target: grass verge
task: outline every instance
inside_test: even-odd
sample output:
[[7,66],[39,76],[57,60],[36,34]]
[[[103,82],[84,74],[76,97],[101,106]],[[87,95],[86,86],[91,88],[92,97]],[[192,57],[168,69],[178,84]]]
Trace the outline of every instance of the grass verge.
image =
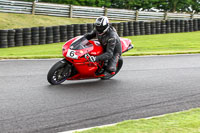
[[50,58],[61,58],[62,56],[62,49],[63,43],[55,43],[53,44],[40,45],[24,46],[20,47],[4,48],[0,49],[0,59],[36,59],[45,58],[43,59]]
[[200,110],[199,108],[197,109],[192,109],[187,111],[169,114],[162,116],[158,117],[154,117],[150,119],[146,119],[130,120],[119,123],[113,126],[106,127],[100,128],[95,128],[88,130],[77,132],[75,133],[199,133],[200,131]]
[[[131,50],[123,54],[124,56],[128,56],[149,55],[158,55],[179,54],[189,54],[200,53],[200,31],[196,32],[182,33],[163,34],[155,35],[134,36],[127,37],[125,37],[131,39],[133,44],[134,44],[134,49]],[[37,45],[27,46],[8,48],[1,48],[0,51],[0,59],[28,59],[49,58],[61,58],[62,56],[62,47],[64,43],[54,43],[56,44]]]
[[[31,27],[46,26],[60,25],[75,24],[90,23],[94,23],[95,19],[76,18],[59,17],[51,16],[36,15],[24,14],[6,13],[0,13],[0,29],[6,29],[23,28]],[[112,20],[111,22],[118,22],[120,21],[116,21]]]
[[131,56],[132,55],[158,55],[177,54],[183,54],[200,53],[200,31],[196,32],[180,33],[163,34],[155,35],[137,36],[127,37],[132,40],[133,44],[135,44],[135,48],[124,54],[125,55]]

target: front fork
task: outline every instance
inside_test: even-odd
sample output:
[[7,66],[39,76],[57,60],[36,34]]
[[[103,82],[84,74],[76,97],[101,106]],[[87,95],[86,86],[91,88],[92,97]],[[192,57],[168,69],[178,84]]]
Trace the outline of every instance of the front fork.
[[71,77],[72,75],[71,76],[72,72],[72,67],[71,63],[69,63],[66,59],[62,59],[60,62],[64,65],[64,70],[62,71],[62,75],[67,77]]

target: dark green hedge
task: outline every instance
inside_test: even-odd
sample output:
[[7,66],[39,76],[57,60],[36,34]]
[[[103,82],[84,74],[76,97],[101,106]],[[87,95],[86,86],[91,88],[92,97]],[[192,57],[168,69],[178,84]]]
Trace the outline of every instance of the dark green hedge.
[[[39,2],[46,2],[64,4],[68,4],[85,6],[102,7],[114,8],[131,9],[135,10],[139,9],[146,10],[144,9],[149,9],[153,7],[157,9],[160,9],[165,11],[176,12],[174,11],[183,12],[181,11],[191,12],[195,11],[196,12],[200,12],[200,0],[39,0]],[[32,0],[22,0],[25,1],[34,1]]]

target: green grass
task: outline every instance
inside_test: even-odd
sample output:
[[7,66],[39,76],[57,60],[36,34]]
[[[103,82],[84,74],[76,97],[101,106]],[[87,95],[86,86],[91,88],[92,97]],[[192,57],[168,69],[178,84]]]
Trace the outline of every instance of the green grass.
[[[130,38],[135,47],[131,50],[123,54],[124,55],[128,56],[133,55],[133,56],[138,55],[152,55],[173,54],[183,54],[196,53],[200,53],[200,31],[196,32],[182,33],[167,34],[153,35],[137,36],[127,37],[125,38]],[[11,48],[1,48],[0,51],[0,59],[17,58],[55,58],[62,57],[62,47],[64,43],[57,43],[55,44],[38,45],[32,46],[15,47]]]
[[168,114],[164,116],[151,118],[152,119],[147,119],[131,120],[125,121],[117,124],[113,126],[106,127],[100,128],[95,128],[88,130],[80,132],[75,132],[78,133],[199,133],[200,131],[200,109],[193,109],[187,111],[176,113]]
[[4,48],[0,49],[0,59],[29,59],[34,58],[32,59],[45,58],[58,58],[62,57],[62,47],[64,43],[55,43],[53,44],[40,45],[24,46],[20,47]]
[[[5,13],[0,13],[0,29],[8,29],[21,28],[32,27],[45,26],[62,25],[73,24],[90,23],[94,23],[95,19],[91,19],[77,18],[57,17],[49,16],[37,15],[23,14]],[[113,20],[110,22],[120,22],[118,21],[113,21]]]
[[163,34],[155,35],[138,36],[128,37],[128,38],[132,40],[133,44],[135,44],[135,48],[125,54],[126,55],[153,55],[172,54],[176,54],[195,53],[200,53],[200,32],[198,31],[199,32],[180,33]]

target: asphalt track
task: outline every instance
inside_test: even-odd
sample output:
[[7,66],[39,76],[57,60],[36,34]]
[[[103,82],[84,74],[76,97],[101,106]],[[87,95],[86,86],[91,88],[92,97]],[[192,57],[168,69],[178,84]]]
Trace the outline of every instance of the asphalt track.
[[4,133],[19,132],[43,132],[52,133],[108,124],[119,122],[124,120],[148,117],[190,109],[191,108],[200,107],[200,54],[194,55],[153,56],[133,57],[124,57],[124,64],[121,72],[112,79],[106,81],[97,79],[93,80],[69,81],[64,82],[64,84],[56,86],[52,86],[47,82],[46,77],[48,71],[53,64],[60,59],[46,60],[0,60],[0,132]]

